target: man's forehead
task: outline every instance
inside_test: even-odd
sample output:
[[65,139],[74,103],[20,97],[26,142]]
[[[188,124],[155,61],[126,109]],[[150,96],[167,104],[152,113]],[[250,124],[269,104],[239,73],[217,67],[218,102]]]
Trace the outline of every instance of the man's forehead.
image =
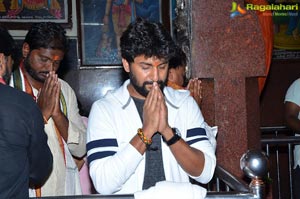
[[38,50],[37,48],[39,56],[47,57],[47,58],[52,60],[53,61],[60,61],[62,60],[64,56],[64,52],[62,50],[47,48],[39,48]]
[[59,61],[61,59],[60,56],[56,55],[53,56],[53,61]]
[[158,58],[157,56],[148,57],[144,55],[141,55],[134,58],[134,60],[135,63],[143,63],[150,64],[154,66],[156,66],[167,63],[167,60],[162,58]]

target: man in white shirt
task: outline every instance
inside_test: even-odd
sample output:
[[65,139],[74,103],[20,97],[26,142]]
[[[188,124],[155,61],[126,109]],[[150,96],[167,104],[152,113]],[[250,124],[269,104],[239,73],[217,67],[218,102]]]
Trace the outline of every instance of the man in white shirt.
[[129,26],[121,38],[121,51],[123,67],[130,77],[120,88],[108,93],[104,98],[97,101],[93,104],[89,117],[87,142],[88,158],[90,169],[90,174],[96,190],[101,194],[124,194],[133,193],[154,186],[158,181],[189,182],[190,177],[201,183],[208,183],[213,175],[216,163],[214,148],[208,139],[206,132],[207,125],[197,104],[188,91],[178,91],[166,86],[168,71],[168,62],[174,54],[175,45],[167,30],[160,23],[153,23],[139,18]]
[[52,196],[77,195],[82,193],[80,185],[78,169],[74,161],[73,156],[80,158],[86,154],[86,129],[80,116],[75,93],[68,83],[59,78],[56,72],[60,66],[68,47],[68,40],[65,34],[65,30],[58,24],[49,22],[41,22],[33,25],[28,32],[23,43],[22,49],[23,59],[17,69],[13,73],[10,85],[29,94],[37,103],[44,117],[45,131],[48,136],[48,144],[53,155],[53,169],[46,183],[40,188],[31,191],[31,196]]

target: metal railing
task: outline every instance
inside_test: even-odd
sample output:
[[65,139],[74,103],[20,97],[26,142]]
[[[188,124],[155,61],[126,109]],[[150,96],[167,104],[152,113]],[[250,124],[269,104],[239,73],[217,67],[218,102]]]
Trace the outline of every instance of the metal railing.
[[[214,179],[217,181],[213,181],[214,187],[218,187],[217,188],[213,190],[209,188],[206,197],[206,199],[216,199],[214,198],[221,199],[256,199],[258,198],[253,195],[255,194],[250,193],[248,185],[231,174],[223,168],[221,166],[217,165],[215,172]],[[120,195],[99,195],[95,194],[93,195],[84,195],[70,196],[40,197],[43,199],[98,199],[134,199],[134,195],[132,194]],[[225,190],[220,187],[226,187]]]
[[209,182],[206,186],[208,192],[214,192],[212,193],[219,192],[234,192],[245,193],[249,193],[249,185],[246,184],[246,183],[230,173],[222,167],[220,165],[216,165],[214,176],[210,183]]
[[[290,198],[293,198],[292,194],[293,192],[292,180],[293,150],[293,146],[300,143],[300,136],[290,136],[294,134],[291,130],[284,126],[276,126],[274,127],[261,127],[261,138],[262,150],[265,151],[268,156],[274,156],[276,164],[274,165],[269,165],[272,167],[276,167],[275,170],[276,170],[275,175],[269,173],[268,176],[269,178],[273,179],[273,184],[276,183],[277,187],[275,197],[273,191],[273,199],[278,198],[280,199],[287,195],[287,193],[282,193],[282,182],[280,176],[282,172],[287,172],[289,177],[290,193]],[[245,182],[234,176],[227,171],[223,168],[221,166],[217,165],[214,178],[212,182],[207,185],[207,190],[208,190],[206,198],[231,199],[236,199],[240,198],[247,199],[253,199],[257,197],[252,193],[250,193],[249,186]],[[55,198],[62,199],[68,199],[72,198],[77,199],[96,199],[94,198],[103,199],[134,199],[133,193],[128,195],[91,195],[71,196],[49,197],[41,197],[44,199],[51,199]],[[287,148],[288,164],[288,169],[284,170],[281,166],[280,158],[282,157],[280,153],[280,148],[285,147]]]
[[217,165],[215,171],[214,177],[212,181],[207,185],[207,190],[208,190],[206,198],[230,199],[228,198],[236,199],[240,198],[247,199],[252,199],[257,198],[253,195],[255,194],[250,193],[249,187],[246,183],[230,173],[219,165]]
[[[134,195],[133,194],[130,194],[126,195],[91,195],[73,196],[67,196],[49,197],[40,197],[43,199],[134,199]],[[253,194],[248,193],[244,193],[226,192],[222,193],[218,192],[212,193],[213,192],[208,192],[206,198],[207,199],[211,199],[215,198],[220,199],[254,199],[254,198]]]
[[[260,127],[261,133],[261,142],[263,149],[267,154],[271,158],[275,159],[275,165],[270,165],[271,169],[276,171],[272,173],[269,172],[268,177],[272,180],[275,187],[273,190],[273,199],[289,198],[293,199],[293,189],[294,191],[293,182],[292,170],[293,162],[293,148],[295,144],[300,144],[300,136],[293,136],[293,131],[288,128],[284,126],[275,126],[271,127]],[[288,185],[286,182],[282,182],[281,176],[288,176]],[[279,161],[285,157],[288,159],[287,164],[287,169],[285,166],[286,161]],[[286,192],[286,188],[283,186],[289,186],[289,193]]]

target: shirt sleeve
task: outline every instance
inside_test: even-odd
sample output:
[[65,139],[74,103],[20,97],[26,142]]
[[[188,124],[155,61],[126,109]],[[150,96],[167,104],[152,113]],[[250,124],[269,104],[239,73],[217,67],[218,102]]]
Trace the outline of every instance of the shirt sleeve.
[[69,122],[68,133],[68,138],[67,142],[69,150],[70,150],[71,154],[77,157],[83,157],[86,153],[86,127],[79,112],[79,110],[76,96],[74,91],[73,90],[67,83],[63,82],[62,86],[64,97],[66,102],[67,110],[67,117]]
[[195,148],[203,152],[205,160],[204,168],[200,176],[189,176],[192,178],[201,183],[208,183],[212,179],[216,165],[215,149],[211,141],[210,142],[211,137],[209,137],[208,132],[213,130],[204,120],[202,113],[194,99],[193,100],[190,96],[187,100],[188,106],[186,110],[188,111],[187,118],[186,122],[188,125],[186,136],[186,141],[190,146]]

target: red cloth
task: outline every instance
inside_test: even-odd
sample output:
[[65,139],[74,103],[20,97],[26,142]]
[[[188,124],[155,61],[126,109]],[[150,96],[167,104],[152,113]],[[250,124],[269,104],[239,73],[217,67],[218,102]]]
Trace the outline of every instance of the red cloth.
[[[267,10],[263,12],[259,11],[255,11],[258,17],[262,32],[264,41],[265,49],[265,61],[266,59],[265,65],[266,69],[265,70],[265,77],[259,77],[258,79],[259,93],[261,94],[265,85],[265,82],[268,75],[271,63],[273,47],[273,40],[274,34],[273,27],[272,12],[269,10]],[[269,3],[265,0],[246,0],[246,3],[249,3],[257,5],[268,5]]]
[[6,83],[2,77],[0,77],[0,83],[6,85]]

